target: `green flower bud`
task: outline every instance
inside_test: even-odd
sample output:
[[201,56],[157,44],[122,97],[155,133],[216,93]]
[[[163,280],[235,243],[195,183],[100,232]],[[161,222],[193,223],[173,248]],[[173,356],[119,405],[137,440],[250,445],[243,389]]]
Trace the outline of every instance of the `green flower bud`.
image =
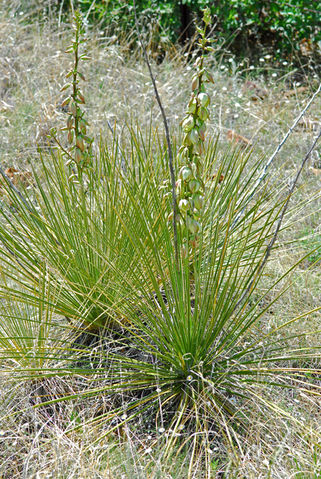
[[195,177],[197,177],[198,170],[197,165],[194,161],[193,163],[192,161],[191,166],[194,178]]
[[198,57],[194,63],[193,65],[195,69],[196,67],[197,69],[198,65],[199,67],[202,61],[202,58],[200,57]]
[[211,15],[209,7],[206,7],[204,11],[203,12],[203,16],[204,14],[203,19],[204,23],[207,25],[211,23]]
[[183,139],[183,144],[184,146],[188,146],[191,145],[191,141],[189,135],[190,134],[185,134],[184,138]]
[[205,123],[200,127],[199,131],[199,135],[202,141],[206,140],[205,139],[206,124]]
[[209,115],[207,108],[203,107],[201,107],[198,112],[198,114],[199,118],[203,121],[206,121],[208,119]]
[[204,199],[202,195],[198,194],[194,195],[193,195],[192,199],[195,207],[197,210],[201,210],[203,206]]
[[207,71],[205,71],[205,75],[208,82],[214,83],[214,79],[211,73]]
[[176,183],[176,189],[177,195],[180,195],[182,188],[182,181],[180,178]]
[[66,106],[70,103],[71,99],[71,97],[66,97],[68,98],[65,98],[61,104],[61,106],[62,108]]
[[180,148],[179,153],[179,154],[182,159],[184,159],[188,157],[189,151],[187,147],[184,146]]
[[186,221],[186,225],[190,233],[195,234],[199,231],[200,227],[200,224],[194,219],[189,216],[187,216]]
[[80,102],[80,103],[84,104],[85,103],[85,99],[83,95],[79,90],[78,93],[78,98]]
[[85,121],[81,119],[79,122],[79,126],[82,133],[85,134],[86,134],[86,132],[87,130]]
[[197,106],[197,102],[195,98],[194,98],[189,102],[188,107],[188,112],[194,114],[196,110]]
[[204,153],[204,149],[202,141],[200,141],[196,146],[197,150],[199,155],[202,155]]
[[210,101],[210,100],[209,96],[205,93],[201,93],[198,95],[198,99],[199,101],[201,106],[203,107],[207,107],[209,105]]
[[195,128],[191,130],[188,135],[190,140],[193,144],[196,144],[197,143],[199,139],[199,135],[197,129],[195,129]]
[[200,189],[201,186],[199,181],[194,179],[189,182],[189,188],[192,193],[197,193]]
[[179,209],[184,213],[186,213],[190,207],[189,201],[186,199],[182,199],[181,201],[180,199],[179,205]]
[[179,173],[179,178],[185,181],[192,177],[192,170],[188,167],[184,167],[186,166],[182,167]]
[[182,127],[185,132],[189,132],[193,128],[194,124],[194,120],[192,116],[188,116],[188,117],[184,119],[182,123]]
[[69,88],[71,85],[71,83],[68,83],[64,85],[60,90],[60,92],[62,92]]

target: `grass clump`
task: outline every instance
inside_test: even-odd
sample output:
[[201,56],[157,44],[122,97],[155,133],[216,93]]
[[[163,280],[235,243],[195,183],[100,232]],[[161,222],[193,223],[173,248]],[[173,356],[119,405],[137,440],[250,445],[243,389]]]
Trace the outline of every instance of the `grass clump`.
[[[227,474],[237,464],[242,471],[242,458],[246,455],[244,443],[260,430],[259,444],[267,457],[291,423],[296,429],[296,435],[318,447],[319,437],[316,428],[304,433],[304,421],[292,414],[286,395],[320,397],[319,370],[313,363],[319,356],[319,346],[294,345],[301,336],[317,334],[310,326],[294,335],[288,327],[319,311],[318,305],[269,327],[265,319],[289,286],[288,273],[269,279],[265,274],[266,265],[284,214],[290,222],[287,206],[288,195],[269,182],[260,180],[265,161],[255,159],[253,150],[231,149],[222,152],[218,140],[205,141],[205,122],[208,117],[209,96],[204,90],[203,79],[212,80],[205,67],[206,38],[205,28],[199,30],[203,52],[197,63],[187,115],[182,122],[183,134],[182,143],[174,138],[174,168],[180,172],[176,185],[179,215],[179,233],[175,239],[171,220],[172,206],[167,189],[169,155],[160,135],[151,128],[149,134],[128,126],[128,141],[121,144],[116,135],[109,145],[102,138],[96,147],[87,133],[87,123],[81,107],[85,100],[79,89],[81,20],[78,14],[75,19],[75,37],[71,49],[74,56],[73,66],[69,73],[71,94],[68,98],[67,145],[54,133],[56,145],[49,156],[43,153],[38,167],[33,168],[35,187],[19,191],[6,178],[3,184],[8,200],[1,209],[0,237],[4,247],[1,252],[2,294],[13,310],[2,311],[1,348],[5,371],[17,381],[31,376],[33,384],[42,385],[42,399],[31,407],[51,413],[51,424],[55,424],[55,405],[69,401],[73,409],[71,415],[57,421],[62,427],[64,440],[76,443],[82,435],[90,437],[86,453],[118,436],[123,447],[129,444],[131,459],[127,464],[131,474],[140,475],[139,461],[152,478],[166,471],[159,466],[161,460],[169,467],[174,457],[186,477],[209,477],[221,469]],[[73,386],[52,398],[46,390],[52,376]],[[81,414],[84,400],[95,405],[91,414]],[[276,399],[279,393],[285,398],[283,407]],[[278,420],[284,428],[273,429]],[[205,26],[210,22],[205,13]]]

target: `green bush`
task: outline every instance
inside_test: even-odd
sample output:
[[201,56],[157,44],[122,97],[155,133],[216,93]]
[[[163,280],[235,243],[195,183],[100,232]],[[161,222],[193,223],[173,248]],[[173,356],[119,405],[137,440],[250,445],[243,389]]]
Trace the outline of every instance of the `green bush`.
[[[215,18],[215,27],[213,35],[222,47],[241,57],[247,57],[254,62],[264,53],[268,52],[279,58],[313,57],[318,59],[320,54],[321,28],[320,24],[321,8],[320,2],[312,2],[308,0],[271,0],[264,2],[260,0],[223,0],[214,2],[209,0],[184,0],[178,1],[136,0],[136,9],[140,31],[148,36],[151,50],[161,58],[170,43],[179,41],[183,43],[192,39],[195,32],[194,21],[201,19],[203,8],[208,7]],[[83,13],[87,22],[99,25],[101,29],[106,29],[108,35],[115,35],[120,39],[124,39],[130,48],[136,43],[134,1],[116,0],[73,0],[72,5]],[[38,10],[46,15],[52,13],[55,7],[61,18],[61,14],[69,15],[71,3],[60,0],[49,2],[50,6],[42,0],[34,0],[31,4],[22,2],[21,10],[34,12],[37,4]]]
[[257,41],[260,47],[280,49],[280,55],[286,55],[294,51],[300,52],[300,42],[305,41],[314,45],[321,40],[320,16],[321,12],[321,5],[316,3],[314,4],[307,0],[286,0],[263,2],[256,0],[232,0],[230,1],[217,2],[220,5],[212,7],[214,12],[218,17],[219,30],[224,34],[239,31],[235,41],[239,44],[240,51],[246,51],[247,48],[254,48]]
[[[231,48],[242,55],[252,55],[253,51],[259,53],[262,48],[273,48],[279,51],[279,56],[285,56],[294,51],[299,53],[303,43],[307,50],[313,50],[321,39],[320,17],[321,13],[321,3],[307,0],[283,0],[263,2],[259,0],[224,0],[217,2],[206,0],[183,0],[179,3],[175,0],[164,1],[146,0],[136,0],[136,7],[138,16],[145,25],[158,24],[161,35],[168,36],[171,41],[177,41],[180,37],[184,39],[195,31],[190,24],[195,17],[200,18],[203,7],[209,7],[212,15],[217,17],[217,25],[214,35],[229,41],[234,37]],[[119,0],[99,1],[94,4],[91,0],[81,0],[77,3],[84,13],[88,12],[91,21],[99,21],[103,25],[112,27],[116,32],[133,30],[135,24],[133,0],[127,1]]]

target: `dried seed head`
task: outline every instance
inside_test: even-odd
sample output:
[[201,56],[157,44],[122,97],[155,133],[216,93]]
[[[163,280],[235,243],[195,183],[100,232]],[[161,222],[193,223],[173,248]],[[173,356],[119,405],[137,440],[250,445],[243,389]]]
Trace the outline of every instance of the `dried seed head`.
[[73,126],[73,116],[71,115],[69,115],[67,121],[67,128],[70,130]]
[[80,163],[83,157],[81,150],[78,148],[76,148],[75,153],[75,161],[78,165]]
[[70,110],[73,116],[76,117],[77,113],[77,104],[73,101],[70,106]]
[[192,90],[196,90],[198,86],[199,80],[197,75],[194,75],[192,79]]
[[71,128],[68,132],[67,139],[70,145],[71,144],[72,144],[74,136],[74,132]]
[[84,104],[85,104],[85,99],[82,93],[78,91],[78,97],[81,103]]
[[85,148],[84,143],[84,142],[81,136],[77,136],[76,141],[76,146],[83,152]]

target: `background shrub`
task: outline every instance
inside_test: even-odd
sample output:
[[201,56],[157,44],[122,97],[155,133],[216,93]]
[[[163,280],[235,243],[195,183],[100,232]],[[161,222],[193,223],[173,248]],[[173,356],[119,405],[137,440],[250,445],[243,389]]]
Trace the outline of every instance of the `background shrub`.
[[[294,52],[301,55],[306,56],[321,48],[318,44],[321,40],[321,29],[320,25],[321,3],[307,0],[282,0],[263,2],[259,0],[223,0],[214,2],[209,0],[186,0],[176,1],[136,0],[137,14],[146,26],[157,25],[160,37],[165,37],[174,42],[179,40],[183,43],[194,35],[194,19],[200,19],[203,8],[209,7],[212,15],[217,17],[217,23],[214,34],[230,45],[231,50],[235,53],[252,57],[256,57],[264,50],[274,48],[278,56],[287,56]],[[94,3],[90,0],[79,0],[73,3],[85,13],[90,21],[99,22],[105,27],[112,27],[115,33],[133,30],[135,23],[133,0],[101,0]]]

